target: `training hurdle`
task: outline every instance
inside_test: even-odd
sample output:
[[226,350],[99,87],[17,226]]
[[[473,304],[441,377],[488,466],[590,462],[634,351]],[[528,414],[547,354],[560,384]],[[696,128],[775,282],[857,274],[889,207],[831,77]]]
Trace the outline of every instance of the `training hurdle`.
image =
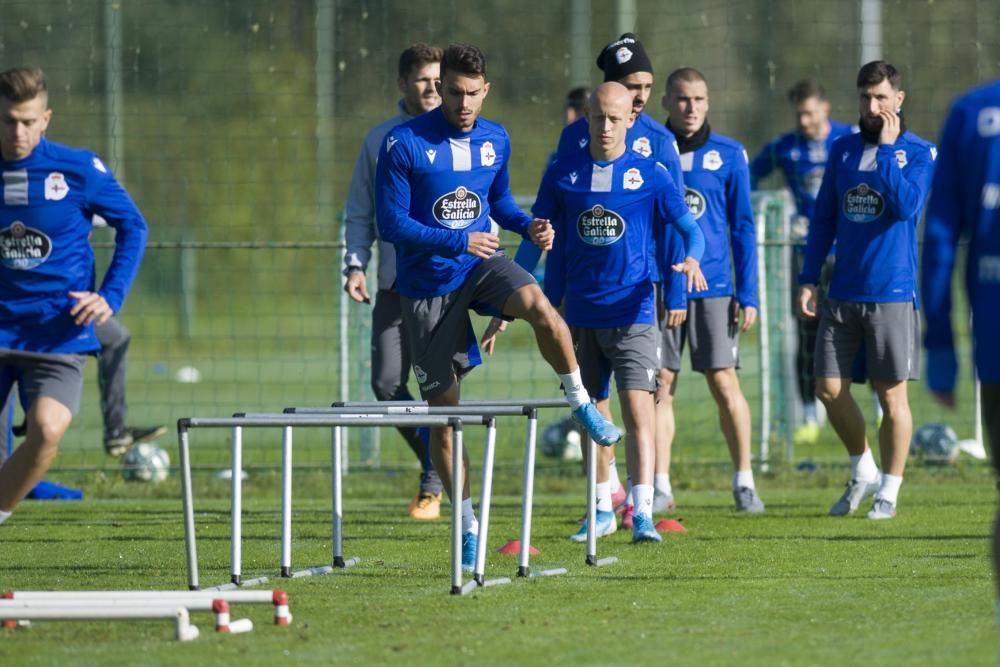
[[[463,486],[461,470],[463,423],[480,423],[495,430],[495,420],[491,418],[417,415],[366,415],[365,419],[332,415],[297,415],[284,413],[259,417],[241,416],[226,418],[183,418],[178,420],[178,432],[189,589],[199,590],[199,580],[191,478],[189,430],[193,428],[233,428],[233,462],[235,473],[232,480],[233,496],[233,526],[231,579],[234,584],[241,584],[241,498],[242,428],[281,428],[283,433],[282,466],[289,474],[283,472],[281,573],[291,577],[326,573],[347,565],[340,552],[343,546],[333,539],[334,566],[319,566],[296,572],[291,572],[291,496],[290,477],[293,427],[305,427],[412,426],[445,427],[453,431],[453,463],[457,471],[453,476],[453,492],[456,487],[460,497]],[[456,512],[452,524],[452,594],[463,594],[478,585],[505,583],[501,580],[479,584],[473,580],[470,585],[462,586],[461,553],[461,514]],[[342,500],[339,481],[342,454],[337,429],[332,446],[334,537],[339,536],[342,517]]]
[[[423,402],[407,401],[335,403],[331,408],[285,408],[285,414],[307,415],[311,414],[340,415],[363,412],[374,414],[401,415],[425,415],[448,416],[472,414],[486,418],[508,416],[527,418],[527,432],[525,448],[524,477],[519,559],[517,571],[518,576],[552,576],[566,573],[566,568],[555,568],[530,572],[529,555],[533,499],[533,487],[537,430],[538,408],[567,408],[566,400],[554,399],[534,401],[465,401],[456,406],[430,406]],[[485,567],[491,506],[493,465],[495,449],[495,437],[488,434],[486,450],[484,454],[483,475],[480,503],[480,517],[477,550],[473,579],[480,585],[485,585]],[[460,498],[453,492],[452,498]],[[458,504],[453,500],[453,509]]]
[[[461,410],[495,408],[520,408],[527,417],[527,429],[524,462],[522,505],[523,509],[517,575],[522,576],[549,576],[566,573],[565,568],[557,568],[535,572],[530,572],[530,540],[533,504],[533,493],[537,432],[537,410],[551,408],[569,409],[569,404],[565,398],[522,400],[505,399],[489,400],[462,400],[458,406],[448,406],[446,410]],[[617,558],[613,556],[598,558],[596,548],[596,444],[588,435],[588,467],[587,490],[588,525],[587,546],[585,560],[587,565],[600,567],[617,563]],[[353,401],[333,403],[331,407],[335,409],[349,408],[370,410],[383,408],[394,410],[396,414],[425,414],[430,405],[425,401]],[[332,410],[316,408],[289,408],[285,411],[298,414],[329,414]],[[482,540],[478,547],[483,548]],[[439,411],[441,406],[433,409]]]
[[228,622],[229,604],[261,603],[274,605],[274,625],[287,626],[292,622],[288,594],[283,591],[175,591],[171,590],[111,591],[7,591],[0,596],[0,612],[12,605],[32,606],[62,604],[67,605],[118,606],[182,606],[191,611],[213,611],[216,615],[216,630],[235,633],[252,629],[252,623],[247,619]]
[[155,606],[139,603],[115,606],[95,604],[64,604],[24,603],[17,606],[0,604],[0,616],[7,616],[4,622],[4,627],[16,626],[19,621],[48,620],[122,620],[173,619],[175,623],[175,638],[180,641],[192,641],[200,635],[199,629],[190,622],[190,614],[186,607],[176,604],[165,603]]

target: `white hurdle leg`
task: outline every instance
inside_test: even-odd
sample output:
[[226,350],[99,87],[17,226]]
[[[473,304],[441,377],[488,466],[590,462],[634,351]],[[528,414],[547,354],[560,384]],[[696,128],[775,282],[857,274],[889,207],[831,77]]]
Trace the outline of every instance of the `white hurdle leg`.
[[463,493],[463,456],[462,451],[463,443],[461,422],[456,422],[451,426],[452,432],[452,487],[451,491],[452,521],[451,529],[452,533],[452,579],[451,594],[460,596],[463,592],[462,581],[462,515]]
[[281,559],[280,572],[282,577],[291,577],[292,505],[292,465],[293,429],[290,425],[282,428],[282,472],[281,539]]
[[536,453],[538,413],[536,408],[532,408],[528,414],[523,476],[522,519],[520,537],[520,548],[517,572],[518,577],[532,577],[551,576],[568,573],[566,568],[553,568],[539,571],[533,574],[530,570],[530,552],[533,504],[533,491]]
[[178,424],[178,436],[182,491],[182,499],[187,557],[188,585],[190,590],[197,590],[199,586],[197,554],[194,517],[188,431],[187,426]]
[[361,559],[354,557],[345,560],[343,556],[343,487],[344,441],[341,427],[335,427],[333,435],[332,448],[332,492],[333,512],[332,516],[333,554],[333,568],[347,568],[359,563]]
[[597,461],[597,445],[593,438],[588,436],[587,497],[587,545],[586,564],[598,567],[609,565],[617,562],[617,558],[613,556],[598,559],[596,553],[596,506],[597,502],[596,495]]
[[231,441],[231,470],[232,474],[231,483],[231,583],[241,585],[242,510],[242,427],[237,426],[232,428]]
[[486,444],[484,454],[483,475],[480,506],[480,518],[473,578],[478,586],[493,586],[511,583],[511,579],[506,577],[489,580],[485,580],[485,562],[487,550],[491,504],[493,472],[495,456],[496,430],[496,419],[491,417],[487,420],[486,429]]

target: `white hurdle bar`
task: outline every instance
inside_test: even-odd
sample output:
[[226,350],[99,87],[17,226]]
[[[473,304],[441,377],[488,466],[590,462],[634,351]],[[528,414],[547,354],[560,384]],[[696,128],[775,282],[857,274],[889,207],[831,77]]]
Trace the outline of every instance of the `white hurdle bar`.
[[[530,568],[530,547],[533,505],[534,473],[535,469],[538,416],[538,409],[555,408],[569,409],[567,399],[461,400],[458,406],[436,406],[432,408],[424,401],[368,401],[336,402],[329,408],[287,408],[284,412],[295,414],[334,414],[336,410],[344,409],[385,411],[390,414],[457,414],[461,412],[497,416],[525,416],[527,420],[524,461],[522,499],[522,515],[517,573],[518,577],[540,577],[564,574],[568,571],[562,567],[551,568],[532,572]],[[477,566],[474,574],[482,579],[485,555],[486,541],[481,534],[477,546],[483,555],[477,554]],[[481,531],[484,524],[480,521]]]
[[147,605],[180,605],[191,611],[215,611],[219,603],[261,603],[274,605],[274,625],[289,626],[292,620],[287,592],[277,590],[231,591],[130,590],[126,591],[106,590],[102,591],[8,591],[0,595],[0,609],[9,604],[31,605],[60,603],[71,604],[87,604],[100,606]]
[[[287,436],[288,454],[283,456],[284,463],[290,461],[291,440],[289,427],[354,427],[378,425],[383,426],[424,426],[453,428],[453,464],[460,473],[453,476],[453,496],[461,497],[462,435],[462,421],[459,417],[419,415],[368,415],[363,419],[333,415],[300,415],[278,414],[264,417],[201,418],[195,417],[178,419],[178,435],[182,484],[182,501],[185,520],[185,537],[187,554],[188,582],[190,590],[199,590],[199,583],[190,460],[189,429],[194,428],[233,428],[235,441],[235,429],[252,428],[282,428]],[[462,594],[470,589],[462,586],[461,557],[461,512],[456,510],[453,514],[452,594]],[[332,571],[332,566],[310,568],[291,576],[304,576]],[[290,566],[290,551],[283,551],[282,566]],[[339,446],[334,446],[334,465],[339,464]],[[464,421],[487,423],[486,419],[472,417]],[[241,576],[237,573],[233,578],[233,584],[240,584]],[[340,468],[336,467],[333,477],[336,485]],[[234,484],[233,489],[241,492],[241,485]],[[334,503],[339,498],[339,490],[335,490]],[[290,516],[290,502],[288,512],[283,510],[283,516]],[[242,476],[236,470],[234,481]],[[339,516],[335,507],[335,522]],[[290,494],[283,494],[283,498],[290,498]],[[238,546],[235,552],[240,556]]]
[[[286,421],[290,418],[306,418],[317,415],[335,416],[362,421],[371,420],[379,424],[396,416],[409,416],[416,419],[425,416],[459,419],[465,422],[482,422],[486,427],[486,439],[480,507],[481,513],[477,538],[477,549],[472,581],[451,592],[456,594],[469,592],[476,586],[485,587],[512,583],[506,576],[490,580],[485,579],[485,558],[488,536],[494,454],[496,437],[495,413],[518,416],[523,414],[522,409],[513,407],[482,409],[460,407],[424,408],[414,411],[408,411],[394,406],[359,409],[353,408],[287,408],[282,414],[258,413],[238,413],[233,416],[255,419],[274,419]],[[334,503],[333,524],[334,563],[343,562],[342,551],[342,469],[340,462],[341,427],[334,427],[332,431],[334,463],[333,468]],[[283,555],[282,576],[306,576],[300,573],[285,574],[290,572],[291,544],[291,516],[283,516]],[[453,531],[459,531],[458,551],[461,552],[461,500],[457,505],[453,503]],[[290,458],[287,465],[283,467],[283,485],[290,497],[291,479]],[[453,483],[452,498],[461,498],[465,485],[460,481]],[[319,574],[332,570],[329,566],[304,571],[309,574]],[[453,462],[453,467],[460,464],[463,458],[460,454]],[[290,440],[291,427],[285,427],[288,432],[284,441]]]
[[178,641],[192,641],[200,635],[199,629],[191,623],[188,609],[181,605],[165,603],[155,606],[139,603],[128,605],[110,606],[99,603],[85,604],[78,603],[58,604],[34,603],[38,606],[28,606],[30,602],[17,606],[0,604],[0,616],[7,616],[6,620],[24,621],[43,620],[131,620],[154,619],[174,619],[176,627],[175,636]]

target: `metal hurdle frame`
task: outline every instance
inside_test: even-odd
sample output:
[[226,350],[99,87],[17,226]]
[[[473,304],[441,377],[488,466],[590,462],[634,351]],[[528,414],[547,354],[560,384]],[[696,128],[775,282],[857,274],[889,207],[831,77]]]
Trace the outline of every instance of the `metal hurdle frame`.
[[[533,504],[533,493],[537,432],[537,409],[560,408],[569,409],[569,402],[564,398],[548,399],[522,400],[503,399],[491,400],[463,400],[456,406],[447,406],[449,410],[464,410],[482,408],[521,408],[528,421],[524,461],[524,485],[522,499],[522,520],[517,575],[521,577],[532,576],[550,576],[567,573],[565,568],[556,568],[532,573],[530,569],[530,540]],[[602,567],[616,563],[618,559],[614,555],[598,559],[596,545],[596,444],[588,435],[587,502],[588,530],[585,563],[591,566]],[[349,401],[332,403],[334,409],[352,408],[357,409],[403,408],[399,414],[425,414],[430,405],[425,401]],[[285,412],[292,411],[297,414],[331,414],[330,409],[304,408],[288,408]],[[477,547],[482,548],[485,541],[481,540]]]
[[60,606],[41,604],[35,606],[21,605],[8,605],[0,610],[0,614],[7,615],[9,620],[23,621],[40,620],[127,620],[150,619],[175,619],[175,638],[180,641],[192,641],[200,636],[199,628],[191,623],[188,608],[177,604],[165,603],[154,606],[142,603],[120,606],[98,605],[77,605],[64,605]]
[[[290,542],[291,500],[290,480],[292,427],[353,427],[377,425],[384,426],[414,426],[447,427],[453,429],[453,494],[461,497],[463,487],[462,470],[463,421],[495,426],[495,419],[470,416],[464,420],[459,416],[396,415],[375,414],[351,417],[323,415],[292,415],[284,413],[259,417],[247,416],[227,418],[180,418],[177,425],[182,483],[182,492],[189,589],[200,590],[199,582],[190,459],[189,430],[193,428],[232,428],[234,461],[233,490],[240,492],[233,497],[233,526],[237,528],[232,541],[232,555],[241,557],[241,543],[237,518],[241,512],[241,494],[242,488],[240,471],[243,428],[283,428],[283,468],[290,472],[282,478],[290,483],[283,488],[282,515],[282,572],[294,577],[331,572],[336,567],[345,567],[347,562],[334,560],[333,566],[318,566],[295,573],[291,572],[291,546]],[[465,594],[480,584],[474,580],[463,586],[461,563],[461,512],[453,512],[452,531],[452,594]],[[339,480],[341,455],[339,436],[335,436],[332,448],[333,470],[333,520],[335,537],[339,535],[342,512]],[[232,586],[242,584],[239,561],[233,558]],[[336,554],[341,545],[334,539],[333,550]],[[498,580],[485,585],[506,583]],[[227,587],[220,586],[215,590],[223,590]]]

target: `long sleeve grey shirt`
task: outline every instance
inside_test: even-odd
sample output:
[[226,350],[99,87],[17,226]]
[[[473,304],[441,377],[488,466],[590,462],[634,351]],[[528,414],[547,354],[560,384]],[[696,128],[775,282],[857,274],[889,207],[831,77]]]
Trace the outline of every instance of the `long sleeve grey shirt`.
[[354,169],[346,204],[345,219],[345,235],[346,249],[344,258],[345,274],[354,267],[366,272],[372,253],[372,245],[377,239],[379,251],[377,286],[379,290],[391,289],[396,278],[395,249],[391,244],[378,238],[375,216],[375,173],[377,157],[383,140],[391,129],[413,118],[406,110],[404,104],[399,101],[399,114],[372,128],[366,135]]

